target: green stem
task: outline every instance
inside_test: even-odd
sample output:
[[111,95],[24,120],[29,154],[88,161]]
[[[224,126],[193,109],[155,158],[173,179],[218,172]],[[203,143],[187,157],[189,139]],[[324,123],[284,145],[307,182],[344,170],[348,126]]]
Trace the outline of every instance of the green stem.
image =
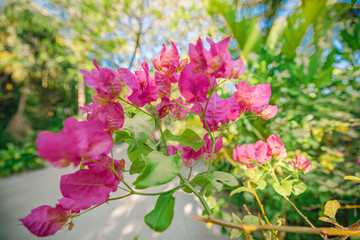
[[154,193],[143,193],[135,191],[133,191],[133,194],[145,196],[155,196],[168,193],[171,192],[176,191],[176,190],[185,186],[183,183],[182,185],[180,185],[174,188],[167,191]]
[[147,112],[135,105],[128,101],[127,101],[121,97],[119,95],[118,99],[130,105],[144,113],[149,116],[153,118],[154,118],[154,116]]
[[184,185],[188,187],[197,197],[200,201],[204,208],[206,212],[209,217],[212,216],[211,211],[205,200],[201,194],[197,192],[194,188],[186,179],[186,178],[179,173],[178,175],[181,180],[183,181]]
[[170,155],[169,152],[167,145],[166,140],[163,133],[160,122],[158,116],[157,117],[156,115],[155,120],[159,128],[161,135],[162,140],[165,146],[166,152],[168,156]]

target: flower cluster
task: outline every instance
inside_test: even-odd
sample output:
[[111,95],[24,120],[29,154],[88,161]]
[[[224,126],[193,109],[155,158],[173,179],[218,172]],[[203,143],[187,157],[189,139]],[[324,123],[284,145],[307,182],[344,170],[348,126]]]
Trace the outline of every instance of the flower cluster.
[[[244,114],[252,112],[251,116],[257,116],[267,120],[275,116],[277,112],[277,107],[269,105],[271,93],[270,84],[259,84],[251,87],[244,80],[236,86],[237,89],[230,98],[223,98],[216,93],[217,86],[230,79],[236,79],[245,72],[245,68],[242,59],[232,60],[231,56],[227,49],[230,39],[229,37],[217,43],[207,38],[211,49],[205,50],[200,37],[196,44],[189,44],[189,54],[190,62],[186,59],[180,59],[176,43],[172,43],[170,51],[164,46],[158,58],[152,60],[155,73],[151,77],[148,64],[144,61],[141,65],[142,70],[133,72],[124,68],[114,70],[97,66],[97,61],[93,61],[95,68],[90,71],[80,69],[86,84],[96,90],[96,95],[92,97],[93,103],[80,107],[83,112],[87,113],[87,121],[79,121],[73,118],[65,119],[63,131],[56,133],[42,132],[38,135],[36,145],[40,156],[56,167],[65,167],[72,164],[76,167],[80,165],[80,169],[74,173],[61,176],[60,187],[63,196],[55,207],[43,206],[35,209],[26,217],[20,220],[33,234],[40,236],[47,236],[53,234],[64,226],[68,220],[81,211],[105,202],[109,198],[109,194],[117,190],[117,186],[123,180],[124,160],[117,160],[108,156],[114,146],[113,134],[122,130],[125,119],[123,107],[119,101],[139,109],[149,104],[154,111],[147,114],[158,120],[168,116],[177,120],[184,120],[189,113],[198,115],[203,124],[204,129],[208,132],[203,138],[203,146],[197,151],[190,147],[180,144],[176,146],[168,146],[168,155],[175,155],[179,150],[184,165],[189,166],[201,158],[212,159],[222,147],[222,132],[230,121],[236,121]],[[251,164],[252,159],[259,163],[271,160],[271,156],[286,157],[286,151],[279,137],[271,136],[266,143],[260,141],[253,145],[239,146],[234,150],[234,157],[236,161]],[[174,98],[171,94],[174,89],[179,89],[180,97]],[[295,162],[294,167],[302,168],[303,163]],[[215,137],[215,132],[220,130],[220,134]],[[126,86],[126,94],[122,93]]]
[[[287,152],[281,140],[279,135],[272,135],[268,137],[266,142],[259,140],[254,144],[242,145],[238,145],[233,151],[233,159],[238,162],[245,164],[249,168],[255,168],[255,163],[260,164],[270,161],[273,157],[276,159],[283,160],[287,158]],[[305,173],[309,172],[312,168],[312,165],[305,156],[300,157],[299,154],[296,154],[296,161],[289,161],[289,163],[293,168],[302,170]]]

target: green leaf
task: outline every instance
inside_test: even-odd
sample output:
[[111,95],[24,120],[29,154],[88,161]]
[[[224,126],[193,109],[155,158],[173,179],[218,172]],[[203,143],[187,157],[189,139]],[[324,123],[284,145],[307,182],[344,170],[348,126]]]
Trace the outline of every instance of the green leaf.
[[232,230],[231,228],[230,236],[230,240],[234,240],[233,239],[241,237],[241,236],[243,232],[241,230],[234,228]]
[[246,215],[245,217],[244,215],[243,221],[245,224],[252,225],[259,225],[261,221],[261,224],[265,224],[265,223],[260,217],[260,220],[257,216],[251,215]]
[[256,185],[256,189],[264,190],[267,185],[266,181],[262,180],[259,180],[255,182]]
[[146,157],[142,155],[142,158],[145,162],[145,166],[133,184],[135,185],[137,189],[144,189],[149,187],[156,186],[169,182],[176,177],[180,170],[182,165],[182,161],[180,155],[178,154],[171,156],[166,156],[162,153],[157,151],[152,151],[154,152],[149,153]]
[[353,176],[349,175],[344,177],[345,180],[349,180],[353,181],[360,182],[360,178],[358,177]]
[[292,190],[292,185],[290,181],[286,181],[281,184],[277,183],[273,183],[273,185],[272,185],[275,191],[279,194],[283,196],[289,196],[291,194]]
[[128,148],[127,152],[129,160],[132,162],[133,162],[140,158],[142,154],[145,156],[149,154],[149,153],[153,151],[154,150],[145,144],[135,144],[132,149],[130,149]]
[[144,162],[143,158],[138,158],[140,159],[135,160],[131,165],[129,173],[131,174],[129,175],[132,175],[136,173],[140,173],[143,169],[145,166],[145,160]]
[[191,148],[195,151],[199,151],[202,146],[204,145],[205,141],[201,139],[201,137],[191,129],[185,129],[185,131],[179,135],[173,135],[170,131],[166,129],[163,134],[164,134],[165,139],[170,140],[176,141],[180,143],[181,143],[182,146],[185,147],[189,146]]
[[252,193],[254,193],[249,188],[245,186],[240,186],[242,187],[237,188],[230,193],[230,196],[235,195],[233,194],[240,193],[246,191]]
[[292,191],[296,196],[299,195],[304,192],[307,188],[306,184],[305,184],[302,182],[296,179],[290,181],[292,185]]
[[330,200],[326,202],[324,211],[324,215],[325,215],[335,220],[336,219],[335,216],[337,211],[340,207],[340,205],[338,201],[336,200]]
[[238,186],[238,182],[236,178],[231,174],[226,172],[216,171],[215,171],[210,175],[210,179],[214,186],[217,191],[221,191],[223,186],[224,185],[228,186],[232,188]]
[[172,221],[174,213],[175,198],[172,196],[174,192],[168,192],[170,193],[162,194],[160,195],[153,210],[149,213],[146,215],[144,219],[146,224],[152,229],[158,232],[161,232],[167,229],[170,225]]
[[[207,177],[205,172],[201,173],[200,173],[193,178],[190,182],[191,186],[194,187],[198,186],[200,187],[205,186],[205,196],[208,197],[212,195],[213,190],[214,186],[211,180]],[[191,191],[189,187],[186,186],[182,188],[184,192],[189,193],[191,193]]]
[[115,136],[114,143],[115,145],[121,142],[124,142],[128,144],[129,146],[128,148],[132,149],[133,147],[136,143],[134,138],[131,134],[131,131],[125,129],[122,131],[115,131]]
[[134,138],[138,144],[144,143],[145,141],[151,137],[155,129],[155,124],[154,119],[147,115],[138,113],[132,118],[127,117],[125,118],[125,122],[123,128],[125,129],[129,129],[132,133],[134,136]]

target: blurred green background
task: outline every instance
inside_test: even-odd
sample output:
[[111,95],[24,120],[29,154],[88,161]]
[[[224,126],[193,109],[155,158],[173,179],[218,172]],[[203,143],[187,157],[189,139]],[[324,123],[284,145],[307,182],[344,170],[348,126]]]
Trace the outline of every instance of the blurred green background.
[[[189,1],[141,0],[87,0],[83,1],[57,0],[7,0],[0,3],[0,175],[5,176],[45,166],[44,161],[37,157],[33,142],[38,130],[62,130],[62,122],[66,117],[78,115],[78,106],[90,102],[93,91],[85,86],[78,68],[92,69],[92,59],[96,58],[102,66],[111,68],[124,67],[135,71],[143,60],[148,62],[159,54],[163,43],[177,42],[180,54],[187,55],[189,41],[194,43],[198,37],[208,36],[217,41],[231,34],[230,51],[234,59],[241,57],[247,63],[247,71],[237,80],[225,86],[221,96],[230,96],[236,84],[245,79],[249,84],[271,83],[272,91],[271,104],[279,106],[279,113],[275,118],[268,121],[260,119],[242,121],[232,127],[224,139],[225,147],[215,162],[216,168],[233,172],[241,178],[242,170],[232,160],[232,150],[238,144],[252,143],[260,139],[265,140],[271,133],[279,133],[290,155],[294,156],[296,152],[306,154],[315,167],[305,178],[309,189],[295,200],[309,218],[318,226],[327,225],[317,220],[323,210],[323,204],[328,200],[336,198],[343,204],[360,204],[359,184],[342,180],[345,175],[360,176],[359,158],[360,135],[360,25],[359,21],[360,5],[354,1],[318,0],[279,0],[251,1],[229,0]],[[305,225],[302,219],[268,187],[259,194],[272,221],[276,223],[278,217],[284,217],[288,225]],[[257,209],[256,203],[251,195],[244,193],[229,198],[220,196],[213,200],[219,217],[228,218],[219,210],[243,211],[242,205],[244,201],[252,209]],[[348,226],[360,217],[356,210],[342,210],[339,214],[341,224]],[[302,239],[301,235],[295,236],[288,234],[287,239]]]

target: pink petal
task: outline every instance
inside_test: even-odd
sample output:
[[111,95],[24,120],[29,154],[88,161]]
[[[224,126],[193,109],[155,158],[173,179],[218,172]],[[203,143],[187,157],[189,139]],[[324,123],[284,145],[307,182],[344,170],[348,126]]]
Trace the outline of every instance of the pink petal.
[[50,206],[44,205],[46,206],[41,206],[32,210],[30,214],[24,218],[20,219],[22,223],[30,232],[39,237],[49,236],[54,234],[63,227],[67,220],[67,214],[62,207],[58,205],[54,208]]
[[190,103],[205,102],[207,99],[206,95],[209,89],[210,89],[209,82],[206,76],[202,74],[197,74],[193,72],[190,65],[187,65],[183,70],[181,73],[179,81],[179,90],[181,94],[186,100],[186,101]]

